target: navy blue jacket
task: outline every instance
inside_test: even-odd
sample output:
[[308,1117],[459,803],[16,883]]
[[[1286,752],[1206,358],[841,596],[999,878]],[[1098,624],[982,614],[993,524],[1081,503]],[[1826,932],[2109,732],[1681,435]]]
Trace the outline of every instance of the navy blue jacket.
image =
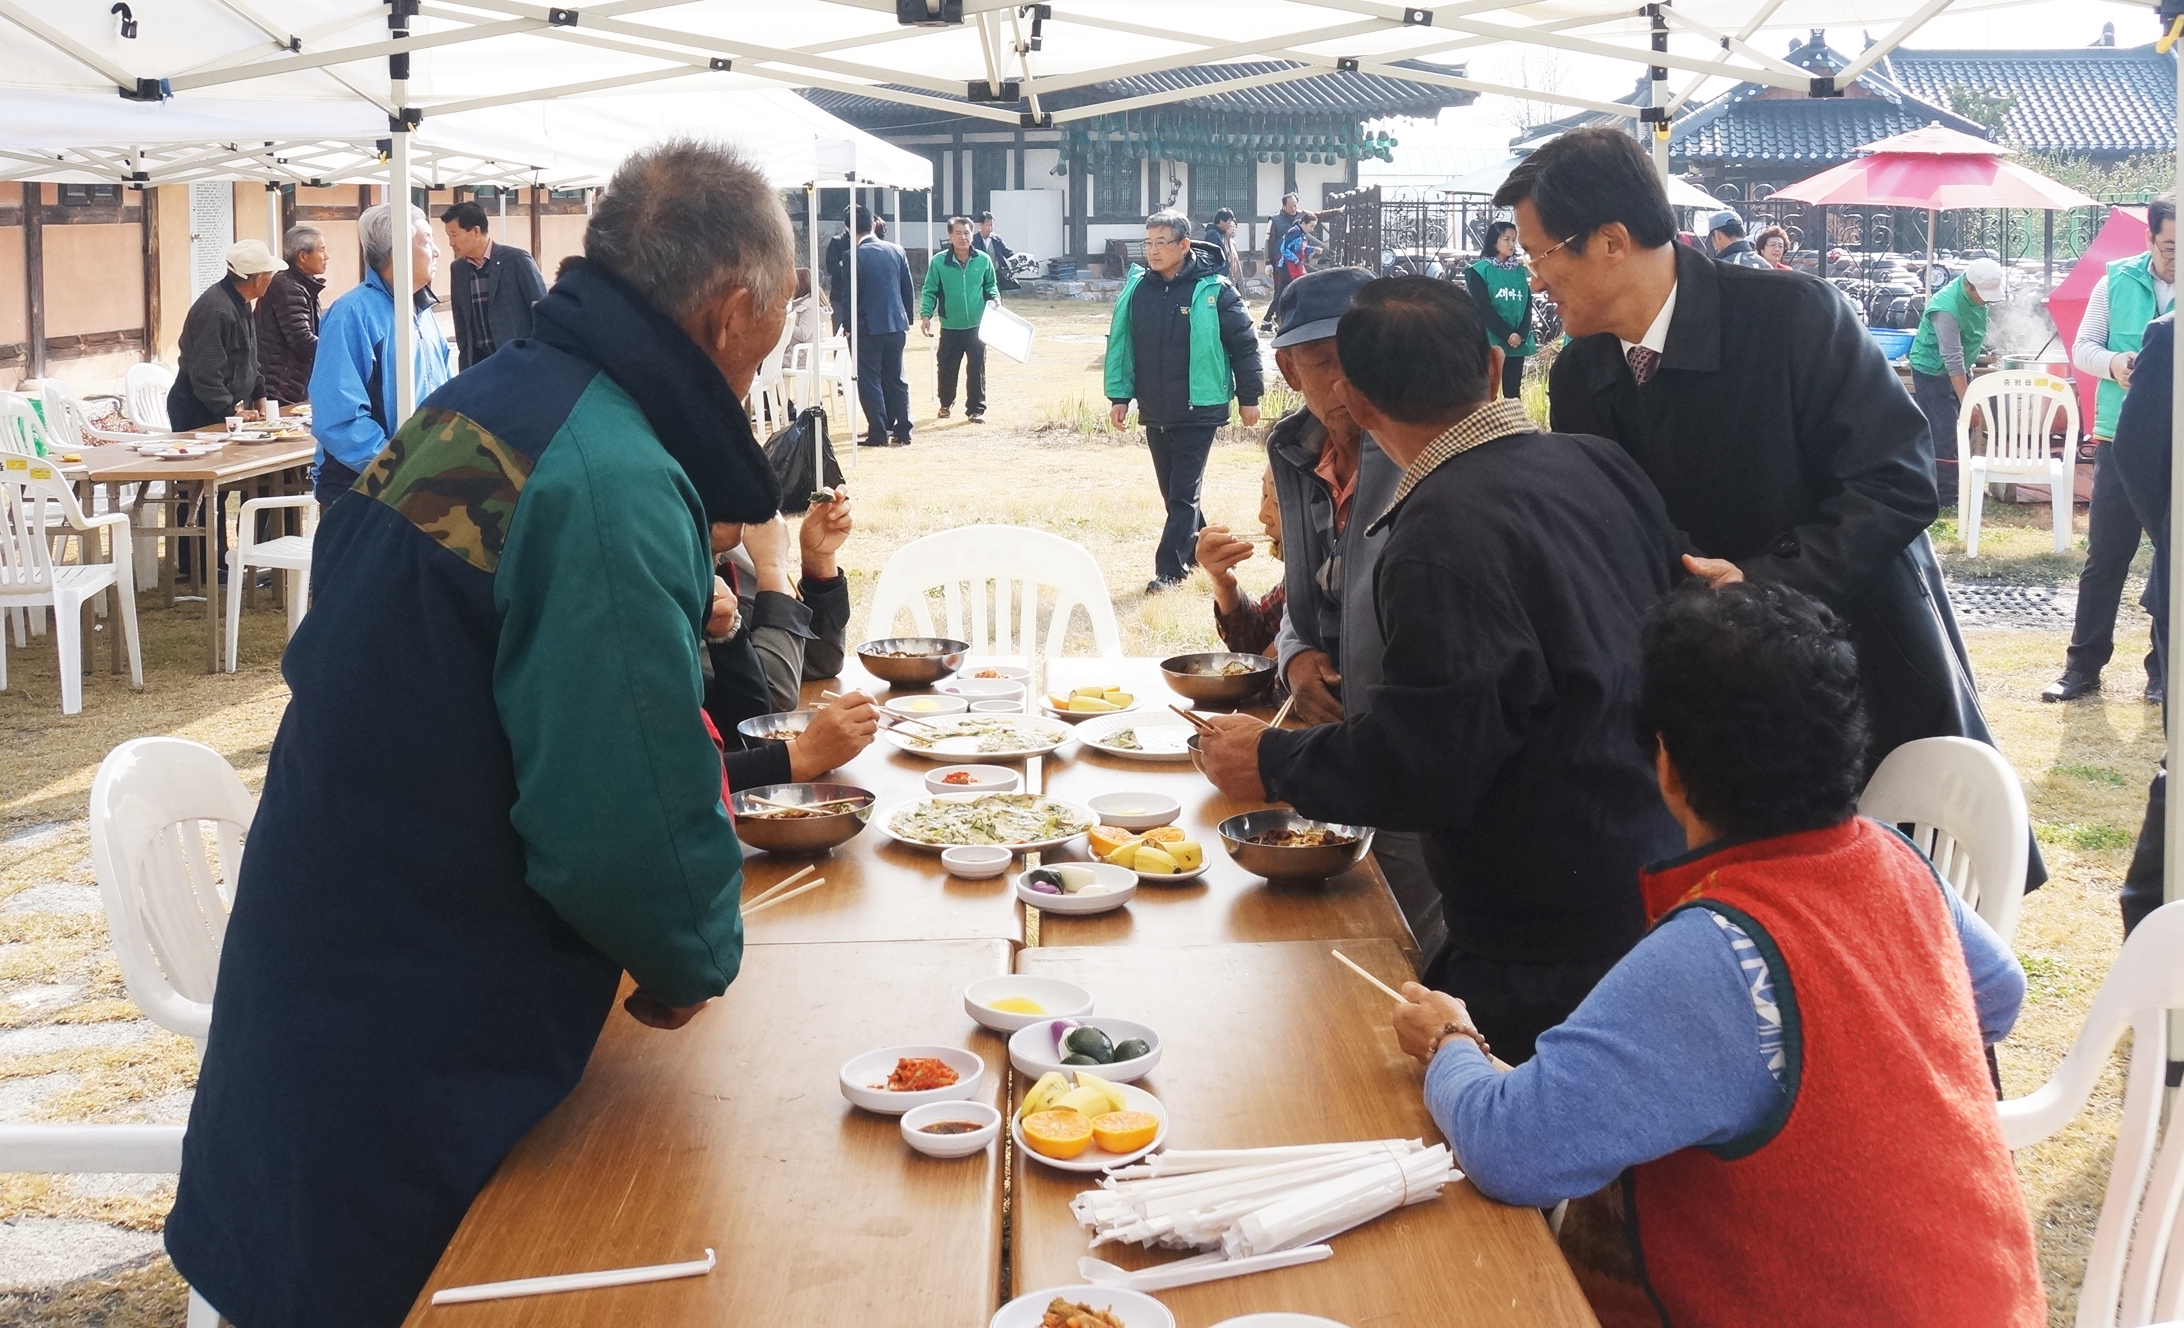
[[[1191,253],[1173,279],[1164,280],[1149,268],[1134,290],[1131,309],[1135,394],[1140,420],[1148,425],[1227,424],[1229,405],[1192,407],[1189,400],[1190,372],[1189,306],[1193,292],[1202,278],[1220,271],[1219,254],[1203,242],[1193,242]],[[1222,340],[1235,375],[1235,400],[1244,405],[1257,405],[1264,389],[1260,353],[1252,320],[1234,286],[1223,286],[1217,304]]]
[[[916,293],[909,263],[903,250],[891,242],[868,238],[857,245],[857,282],[856,301],[859,330],[866,333],[881,334],[906,332],[911,325]],[[851,305],[845,267],[844,279],[834,297],[837,307],[846,313]]]

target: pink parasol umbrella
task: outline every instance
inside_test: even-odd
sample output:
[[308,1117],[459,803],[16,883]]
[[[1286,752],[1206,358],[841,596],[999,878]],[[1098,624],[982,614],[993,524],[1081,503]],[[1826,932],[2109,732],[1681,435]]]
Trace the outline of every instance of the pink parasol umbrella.
[[1862,156],[1775,192],[1775,197],[1822,205],[1846,204],[1918,208],[1932,211],[1975,208],[2063,209],[2096,205],[2094,199],[2004,158],[2013,150],[1933,123],[1921,129],[1861,146]]
[[[2105,273],[2109,262],[2146,251],[2148,235],[2144,208],[2111,207],[2103,226],[2066,278],[2050,294],[2047,307],[2066,353],[2083,319],[2094,285]],[[2099,380],[2091,374],[2075,374],[2083,419],[2091,421],[2095,414],[2095,394]]]

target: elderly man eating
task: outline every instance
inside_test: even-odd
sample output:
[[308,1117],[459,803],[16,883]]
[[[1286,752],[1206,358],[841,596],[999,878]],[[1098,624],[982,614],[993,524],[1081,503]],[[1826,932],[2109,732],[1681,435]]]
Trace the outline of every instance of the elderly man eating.
[[1493,400],[1502,358],[1463,287],[1430,278],[1381,278],[1360,289],[1335,336],[1347,412],[1404,471],[1387,510],[1352,517],[1384,531],[1372,596],[1383,643],[1378,680],[1354,706],[1346,684],[1342,722],[1281,731],[1244,716],[1216,716],[1204,749],[1207,775],[1232,798],[1286,800],[1307,817],[1422,833],[1425,863],[1443,898],[1449,941],[1427,974],[1467,998],[1480,1025],[1506,1059],[1528,1057],[1534,1036],[1562,1020],[1642,933],[1638,866],[1673,851],[1679,840],[1629,735],[1636,696],[1639,615],[1669,586],[1677,545],[1658,497],[1635,463],[1604,439],[1539,432],[1518,402]]
[[315,605],[283,661],[292,698],[274,746],[222,953],[217,999],[166,1243],[179,1271],[218,1311],[247,1328],[388,1328],[401,1322],[470,1203],[509,1148],[576,1085],[627,971],[636,986],[626,1011],[656,1029],[679,1028],[736,976],[742,954],[740,849],[722,802],[722,760],[701,719],[703,637],[714,584],[708,525],[766,521],[778,506],[777,484],[738,401],[783,327],[794,249],[786,212],[760,172],[727,147],[675,140],[625,160],[589,222],[582,259],[537,307],[537,329],[427,398],[319,526]]
[[1411,983],[1392,1015],[1402,1048],[1427,1063],[1425,1101],[1474,1184],[1504,1202],[1545,1207],[1617,1184],[1640,1290],[1617,1279],[1587,1282],[1604,1322],[1624,1322],[1619,1306],[1678,1325],[1921,1325],[1927,1328],[2036,1328],[2048,1320],[2026,1207],[1997,1116],[1982,1047],[2009,1032],[2025,991],[2024,974],[2006,946],[1899,833],[1853,814],[1864,779],[1865,723],[1855,656],[1838,619],[1815,599],[1777,582],[1742,582],[1714,591],[1692,583],[1656,607],[1645,625],[1640,731],[1689,852],[1649,869],[1642,886],[1652,929],[1565,1023],[1541,1036],[1534,1059],[1503,1075],[1475,1048],[1463,1000]]

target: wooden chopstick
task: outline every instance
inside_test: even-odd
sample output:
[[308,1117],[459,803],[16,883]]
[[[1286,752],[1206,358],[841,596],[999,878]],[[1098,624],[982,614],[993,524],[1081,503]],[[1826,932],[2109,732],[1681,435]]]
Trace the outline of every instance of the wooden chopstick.
[[1269,726],[1276,729],[1281,728],[1296,700],[1296,696],[1293,692],[1282,704],[1277,711]]
[[1171,703],[1168,708],[1191,724],[1202,734],[1214,731],[1214,727],[1201,718]]
[[1370,983],[1392,999],[1402,1003],[1406,998],[1357,964],[1349,959],[1339,950],[1329,951],[1337,960]]
[[761,903],[815,870],[817,864],[809,864],[763,891],[757,897],[744,901],[743,908],[747,909]]
[[742,909],[741,916],[747,918],[757,913],[789,900],[825,884],[826,878],[820,877],[785,894],[780,894]]

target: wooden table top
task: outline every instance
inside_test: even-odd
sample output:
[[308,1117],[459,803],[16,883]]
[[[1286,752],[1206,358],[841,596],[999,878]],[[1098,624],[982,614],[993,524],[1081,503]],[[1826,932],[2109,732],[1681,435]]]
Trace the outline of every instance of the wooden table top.
[[[1239,868],[1222,849],[1215,827],[1226,817],[1254,808],[1223,797],[1186,761],[1134,761],[1106,756],[1073,742],[1039,763],[1045,792],[1079,804],[1102,792],[1155,791],[1176,797],[1184,807],[1179,821],[1206,850],[1210,868],[1196,881],[1173,886],[1143,886],[1128,906],[1099,916],[1070,918],[1041,914],[1041,944],[1137,943],[1168,944],[1394,936],[1410,947],[1409,932],[1378,869],[1370,860],[1340,878],[1310,886],[1274,885]],[[817,862],[828,884],[752,918],[746,939],[753,943],[958,938],[1023,939],[1022,907],[1014,900],[1012,873],[982,882],[947,876],[936,853],[908,848],[870,828]],[[926,795],[922,779],[941,764],[908,755],[882,740],[827,779],[874,791],[881,809]],[[1141,703],[1157,712],[1175,697],[1158,682],[1157,662],[1148,659],[1070,660],[1052,666],[1057,679],[1120,681],[1138,689]],[[813,860],[753,852],[748,855],[746,893],[754,894]],[[879,686],[852,673],[840,681],[841,689]],[[1082,842],[1051,860],[1082,859]],[[810,684],[808,701],[836,684]]]
[[[839,1095],[838,1067],[854,1055],[893,1044],[954,1044],[979,1050],[989,1069],[978,1099],[998,1106],[1007,1065],[1004,1041],[975,1027],[960,1005],[966,984],[1009,971],[1008,947],[1000,941],[752,947],[727,994],[679,1032],[658,1032],[615,1011],[578,1088],[510,1153],[472,1207],[406,1322],[431,1328],[568,1328],[606,1324],[840,1325],[915,1323],[977,1328],[993,1313],[1000,1280],[1001,1143],[974,1158],[941,1162],[913,1153],[900,1138],[898,1120],[856,1110]],[[639,1286],[431,1308],[433,1290],[488,1281],[697,1259],[710,1246],[720,1260],[711,1275]]]
[[[1171,1112],[1170,1148],[1234,1148],[1392,1138],[1441,1139],[1420,1098],[1421,1069],[1399,1050],[1389,1020],[1389,1001],[1334,960],[1323,942],[1176,947],[1136,945],[1026,949],[1017,954],[1017,971],[1064,978],[1091,989],[1100,1012],[1151,1024],[1165,1041],[1161,1065],[1141,1083]],[[1501,1206],[1459,1180],[1439,1196],[1332,1238],[1333,1257],[1323,1262],[1158,1293],[1183,1328],[1203,1328],[1234,1315],[1281,1310],[1321,1315],[1349,1325],[1542,1326],[1596,1323],[1537,1210]],[[1091,1237],[1069,1214],[1068,1201],[1091,1179],[1018,1157],[1012,1212],[1012,1295],[1083,1281],[1076,1269]],[[1344,953],[1392,985],[1409,976],[1407,960],[1391,939],[1342,942]],[[1181,1255],[1109,1244],[1097,1256],[1130,1269],[1171,1261]]]
[[[80,463],[55,463],[68,480],[98,483],[131,483],[160,480],[229,482],[309,464],[315,455],[315,442],[308,435],[299,440],[253,444],[229,443],[207,457],[171,462],[143,456],[128,445],[108,444],[69,453],[84,458]],[[186,441],[186,435],[148,435],[145,441]]]

